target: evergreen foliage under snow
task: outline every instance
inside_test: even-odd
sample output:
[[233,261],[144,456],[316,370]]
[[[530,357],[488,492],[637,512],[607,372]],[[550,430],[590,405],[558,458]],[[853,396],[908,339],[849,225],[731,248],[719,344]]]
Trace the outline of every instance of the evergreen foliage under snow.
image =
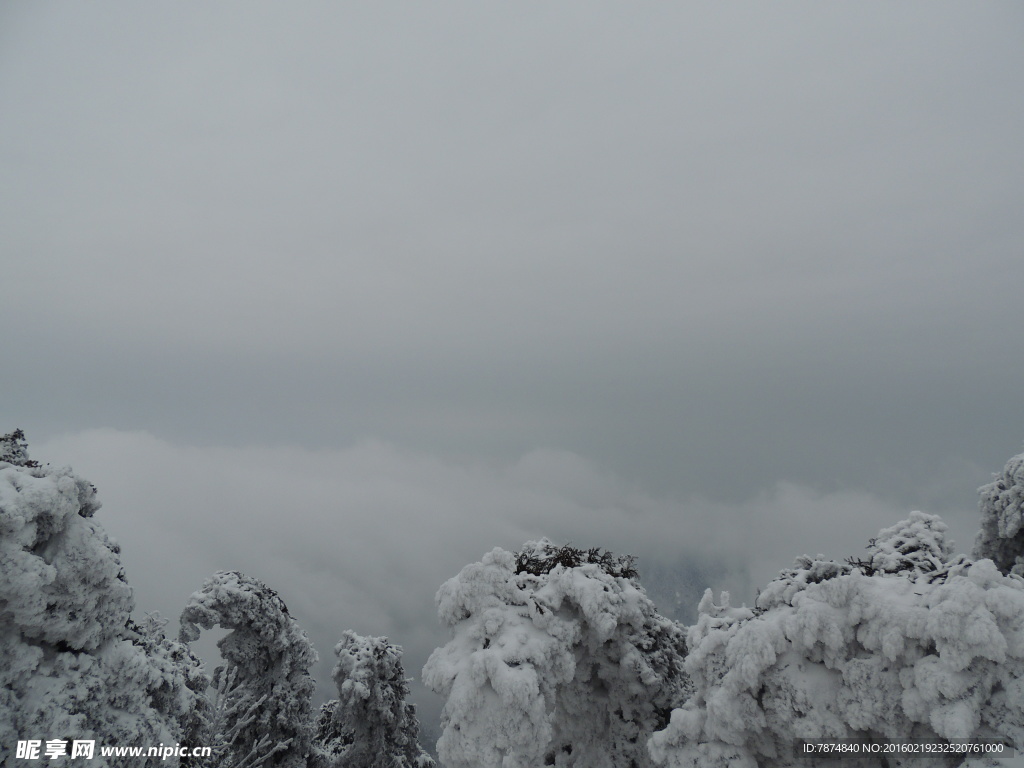
[[[276,592],[258,580],[236,572],[218,572],[191,596],[181,616],[180,640],[186,644],[199,638],[201,628],[223,627],[232,631],[217,643],[227,665],[214,671],[214,680],[232,700],[232,709],[223,728],[232,735],[226,754],[220,755],[218,765],[224,768],[241,768],[255,758],[263,760],[262,766],[286,768],[305,768],[310,748],[312,717],[311,701],[314,685],[308,669],[317,661],[317,655],[305,633],[289,614],[286,606]],[[252,746],[263,742],[264,748],[251,757]],[[223,734],[208,733],[205,738],[216,739]],[[223,682],[229,674],[232,678],[229,685]],[[250,721],[239,725],[242,719]]]
[[322,757],[324,768],[433,768],[435,761],[419,746],[419,726],[414,706],[406,701],[409,692],[408,683],[401,660],[403,650],[383,637],[364,637],[348,630],[334,650],[339,660],[333,672],[339,697],[322,707],[316,735],[316,746]]
[[[697,689],[694,694],[651,741],[651,752],[660,767],[763,768],[812,764],[794,753],[795,740],[921,741],[993,739],[1018,746],[1024,742],[1024,579],[1001,574],[991,561],[954,558],[943,536],[946,527],[934,516],[914,512],[907,521],[883,530],[870,546],[868,559],[844,564],[803,557],[761,593],[754,609],[715,605],[709,590],[700,606],[699,622],[689,630],[690,652],[685,665]],[[931,765],[959,765],[959,757],[945,762],[933,757]],[[877,756],[859,765],[883,765]],[[859,761],[847,759],[842,764],[855,768]]]
[[[94,487],[67,468],[42,467],[29,459],[21,431],[0,438],[0,620],[0,765],[13,763],[12,751],[19,739],[41,738],[93,740],[103,744],[144,745],[180,742],[191,721],[198,690],[204,685],[196,660],[183,645],[141,632],[129,619],[134,603],[119,557],[119,549],[92,517],[99,507]],[[101,768],[115,765],[97,753],[91,765]]]
[[979,488],[981,524],[974,546],[974,558],[990,558],[1002,572],[1024,575],[1024,453],[1010,459],[1000,474],[995,475],[993,481]]
[[423,671],[424,682],[447,699],[442,716],[443,733],[438,743],[439,759],[450,768],[525,768],[544,765],[602,768],[651,766],[645,743],[652,732],[666,723],[669,712],[685,699],[689,685],[682,668],[685,645],[681,628],[658,613],[636,580],[622,575],[623,560],[611,557],[572,559],[577,565],[537,565],[546,559],[559,560],[567,553],[546,540],[528,543],[518,555],[497,548],[441,586],[437,596],[440,619],[452,629],[452,641],[432,654]]

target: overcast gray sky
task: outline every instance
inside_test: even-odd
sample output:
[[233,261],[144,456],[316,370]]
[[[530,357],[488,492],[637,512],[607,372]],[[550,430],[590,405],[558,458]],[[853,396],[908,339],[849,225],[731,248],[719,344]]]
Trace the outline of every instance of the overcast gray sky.
[[[488,550],[542,534],[639,553],[667,585],[675,574],[748,592],[805,550],[843,556],[914,507],[945,515],[962,550],[970,549],[976,488],[1023,446],[1021,292],[1024,281],[1024,6],[1016,2],[788,3],[54,3],[0,4],[0,351],[0,431],[24,427],[39,459],[71,464],[100,487],[103,524],[120,540],[140,605],[172,614],[213,569],[239,567],[272,583],[307,624],[323,657],[343,629],[388,634],[408,647],[414,674],[439,638],[429,601],[439,582]],[[153,539],[181,542],[174,558],[153,557]]]

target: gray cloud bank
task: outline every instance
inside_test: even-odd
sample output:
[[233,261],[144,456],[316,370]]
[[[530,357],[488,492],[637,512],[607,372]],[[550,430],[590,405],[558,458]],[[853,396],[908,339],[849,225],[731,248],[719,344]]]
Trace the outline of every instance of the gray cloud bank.
[[483,456],[505,463],[544,445],[586,455],[657,494],[742,500],[781,479],[825,489],[872,488],[912,505],[944,502],[954,488],[972,488],[1020,444],[1024,423],[1016,403],[1024,364],[1009,340],[1019,323],[1024,185],[1021,12],[1017,4],[900,3],[774,6],[456,3],[436,5],[6,4],[0,10],[0,230],[4,231],[0,308],[5,366],[0,417],[38,439],[101,426],[147,431],[181,444],[236,446],[277,441],[327,449],[377,439],[452,458]]

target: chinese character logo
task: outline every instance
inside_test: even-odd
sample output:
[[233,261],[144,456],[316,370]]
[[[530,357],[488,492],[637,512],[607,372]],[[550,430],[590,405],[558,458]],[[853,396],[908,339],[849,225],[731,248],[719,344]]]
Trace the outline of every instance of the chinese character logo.
[[71,757],[82,757],[92,759],[94,755],[95,740],[74,740],[72,746]]
[[21,741],[17,741],[16,758],[23,759],[38,759],[40,755],[41,740],[33,740]]

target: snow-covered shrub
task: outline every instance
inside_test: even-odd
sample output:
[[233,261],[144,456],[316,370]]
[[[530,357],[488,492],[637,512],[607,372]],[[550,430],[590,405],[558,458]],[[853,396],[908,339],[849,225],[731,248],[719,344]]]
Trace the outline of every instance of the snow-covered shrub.
[[[990,561],[951,556],[940,519],[915,511],[907,521],[883,530],[870,546],[867,559],[841,563],[803,557],[760,594],[754,609],[715,605],[709,590],[699,608],[700,617],[688,635],[690,652],[684,665],[697,689],[685,705],[672,713],[670,724],[651,739],[651,753],[658,765],[744,768],[811,765],[794,754],[795,740],[920,741],[990,739],[1024,745],[1024,578],[1002,575]],[[930,765],[957,765],[955,756],[945,763],[935,758]],[[877,757],[858,764],[882,765]],[[844,766],[856,768],[858,760],[844,760]]]
[[73,739],[95,741],[94,766],[111,766],[98,749],[105,745],[151,745],[182,742],[187,734],[195,699],[194,689],[203,687],[196,660],[180,644],[142,632],[129,620],[134,601],[118,556],[119,549],[92,517],[100,507],[94,487],[68,469],[43,468],[29,459],[21,431],[0,438],[0,610],[0,764],[6,764],[18,739],[65,739],[69,753]]
[[658,614],[636,579],[631,559],[616,557],[602,551],[557,547],[545,540],[528,543],[519,555],[496,548],[441,586],[437,596],[440,617],[452,630],[452,641],[432,654],[423,671],[424,683],[447,699],[442,716],[443,733],[438,743],[440,760],[450,768],[531,768],[544,765],[607,768],[652,766],[645,745],[650,733],[666,724],[669,711],[687,698],[688,684],[681,666],[686,647],[680,626]]
[[979,488],[980,502],[981,528],[976,537],[973,554],[976,559],[990,558],[1003,573],[1015,572],[1024,576],[1024,453],[1009,459],[1001,474],[995,475],[994,481]]
[[317,728],[316,745],[327,768],[433,768],[435,762],[419,745],[419,727],[414,705],[405,702],[409,689],[401,659],[403,649],[392,644],[384,637],[363,637],[348,630],[334,650],[339,660],[333,672],[340,698],[323,705]]
[[[318,658],[305,633],[289,614],[286,606],[277,593],[258,580],[236,572],[218,572],[191,596],[181,616],[180,641],[187,644],[199,638],[201,628],[209,629],[216,625],[232,631],[217,643],[226,664],[214,671],[214,692],[222,701],[207,704],[207,712],[227,708],[218,736],[208,724],[207,738],[214,740],[228,733],[231,741],[224,753],[216,756],[216,765],[222,768],[239,768],[250,765],[304,768],[310,748],[311,702],[314,684],[307,671]],[[262,746],[256,755],[251,754],[254,746]]]

